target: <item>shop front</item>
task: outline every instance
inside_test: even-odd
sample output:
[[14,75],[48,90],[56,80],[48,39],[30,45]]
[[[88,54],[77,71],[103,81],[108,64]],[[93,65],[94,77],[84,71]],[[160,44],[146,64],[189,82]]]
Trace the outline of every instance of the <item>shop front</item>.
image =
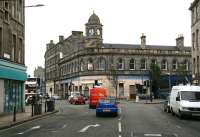
[[27,77],[26,72],[26,67],[22,65],[17,64],[10,62],[8,62],[4,60],[0,60],[0,100],[1,100],[0,105],[0,113],[9,113],[13,112],[14,107],[16,107],[16,111],[18,112],[22,112],[24,111],[24,107],[25,97],[24,92],[25,86],[24,88],[24,83]]

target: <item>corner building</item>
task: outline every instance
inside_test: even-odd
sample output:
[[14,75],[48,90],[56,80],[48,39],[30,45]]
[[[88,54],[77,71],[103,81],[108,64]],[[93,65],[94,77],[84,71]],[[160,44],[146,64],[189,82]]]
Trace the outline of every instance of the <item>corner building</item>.
[[[144,85],[144,81],[149,80],[150,65],[153,63],[158,64],[162,71],[162,74],[166,76],[175,78],[180,65],[184,65],[184,71],[189,75],[191,75],[191,47],[184,47],[184,36],[179,36],[176,40],[176,46],[148,45],[146,43],[146,37],[143,33],[141,37],[141,44],[123,44],[103,43],[103,27],[98,16],[94,12],[89,18],[87,23],[85,25],[85,36],[82,31],[72,31],[71,35],[65,39],[63,36],[59,36],[59,42],[55,44],[52,40],[47,44],[47,48],[45,54],[45,68],[46,90],[47,92],[59,95],[65,97],[70,94],[71,91],[79,91],[88,96],[88,89],[93,87],[94,81],[98,79],[98,83],[109,91],[109,96],[117,96],[120,98],[125,98],[129,99],[134,98],[138,91],[137,92],[136,84]],[[117,77],[118,81],[116,90],[114,79]],[[144,89],[148,94],[150,89],[144,86]],[[172,78],[170,85],[173,85],[173,80]]]

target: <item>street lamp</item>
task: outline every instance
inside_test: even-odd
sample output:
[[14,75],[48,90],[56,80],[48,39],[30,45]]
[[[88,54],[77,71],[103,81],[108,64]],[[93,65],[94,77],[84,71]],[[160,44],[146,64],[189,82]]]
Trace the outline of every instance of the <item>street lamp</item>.
[[25,8],[32,7],[41,7],[46,5],[43,4],[39,4],[35,5],[32,5],[24,6]]

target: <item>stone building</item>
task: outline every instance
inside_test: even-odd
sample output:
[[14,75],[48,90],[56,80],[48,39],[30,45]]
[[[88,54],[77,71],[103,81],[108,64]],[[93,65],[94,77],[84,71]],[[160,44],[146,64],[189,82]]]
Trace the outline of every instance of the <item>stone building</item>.
[[191,30],[192,36],[191,34],[192,38],[192,66],[193,70],[192,68],[193,79],[196,80],[193,82],[197,82],[199,85],[200,81],[199,83],[200,77],[200,58],[199,60],[200,54],[200,43],[199,45],[200,39],[199,31],[200,29],[200,1],[198,0],[194,0],[189,9],[190,9],[191,13]]
[[10,1],[12,0],[1,0],[0,3],[0,113],[8,113],[13,112],[13,108],[16,107],[17,111],[24,111],[24,83],[26,79],[26,70],[25,61],[24,54],[25,56],[24,41],[24,0]]
[[[85,36],[82,31],[72,31],[71,35],[65,39],[63,36],[59,36],[59,43],[54,44],[52,40],[47,45],[45,56],[45,73],[47,92],[51,90],[56,94],[64,97],[70,93],[70,91],[79,91],[84,94],[88,95],[88,89],[92,87],[97,79],[99,84],[107,89],[110,96],[117,96],[121,98],[129,98],[134,97],[137,92],[136,84],[144,85],[145,81],[150,79],[149,75],[151,63],[156,64],[161,68],[163,75],[175,77],[178,73],[179,67],[184,65],[184,70],[189,76],[191,72],[191,47],[184,47],[184,37],[180,35],[176,40],[176,46],[150,45],[146,44],[146,37],[143,33],[141,37],[141,44],[123,44],[103,43],[103,27],[98,16],[94,12],[89,18],[88,22],[85,25]],[[143,87],[147,94],[149,92],[149,88]],[[114,88],[116,84],[117,90]],[[117,82],[114,81],[117,77]]]

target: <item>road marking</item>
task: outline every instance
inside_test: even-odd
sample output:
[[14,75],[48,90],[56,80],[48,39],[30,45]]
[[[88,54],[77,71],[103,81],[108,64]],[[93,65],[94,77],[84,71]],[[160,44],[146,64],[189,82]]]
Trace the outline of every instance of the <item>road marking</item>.
[[178,125],[175,126],[180,129],[181,127]]
[[133,131],[131,131],[131,137],[135,137],[133,135]]
[[119,137],[122,137],[120,134]]
[[144,136],[149,136],[158,137],[162,137],[162,135],[160,134],[144,134]]
[[120,134],[122,130],[121,126],[121,122],[119,122],[118,125],[119,132]]
[[31,132],[29,131],[35,130],[40,128],[39,124],[38,126],[36,126],[24,131],[25,132],[16,133],[20,135],[26,133],[27,132]]
[[172,134],[176,137],[178,137],[178,135],[176,133]]
[[88,128],[93,127],[97,127],[101,125],[98,124],[94,124],[96,125],[90,125],[86,126],[79,131],[80,132],[84,132],[88,130]]
[[62,129],[66,127],[66,125],[65,123],[62,127]]
[[120,106],[119,111],[120,116],[121,115],[122,111]]

